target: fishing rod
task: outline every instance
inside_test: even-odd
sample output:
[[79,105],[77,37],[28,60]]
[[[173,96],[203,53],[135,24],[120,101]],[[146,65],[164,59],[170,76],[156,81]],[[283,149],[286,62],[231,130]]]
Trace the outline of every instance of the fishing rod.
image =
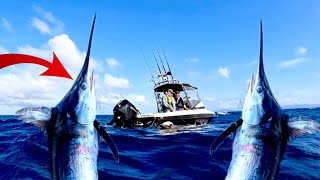
[[147,65],[152,78],[152,80],[156,86],[156,83],[151,71],[149,64],[148,64],[145,56],[141,48],[140,49],[142,54]]
[[[166,71],[161,57],[159,51],[157,47],[157,49],[158,54],[160,61],[161,59],[161,63],[163,67],[164,71],[165,74],[163,75],[168,75]],[[168,78],[167,77],[167,79],[168,79]]]
[[[156,57],[154,53],[154,50],[153,53],[155,60],[157,64],[157,65],[160,75],[161,76],[163,81],[164,81],[161,71],[161,70],[157,61]],[[158,77],[159,77],[159,76],[158,75]]]
[[165,53],[163,48],[162,47],[162,51],[164,55],[168,68],[172,79],[173,80],[172,72],[170,67]]

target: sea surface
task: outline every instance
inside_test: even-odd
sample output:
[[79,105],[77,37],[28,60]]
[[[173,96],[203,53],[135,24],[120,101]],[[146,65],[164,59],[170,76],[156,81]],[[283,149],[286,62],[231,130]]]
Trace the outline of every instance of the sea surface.
[[[109,126],[105,127],[107,131],[112,137],[117,146],[120,156],[120,162],[118,163],[114,160],[106,144],[101,141],[98,162],[98,167],[99,179],[193,179],[224,179],[231,159],[232,150],[231,152],[232,139],[228,138],[213,155],[209,155],[209,150],[212,142],[221,132],[233,122],[239,119],[241,112],[232,112],[227,115],[220,115],[208,125],[198,126],[180,126],[173,130],[162,130],[157,127],[128,129]],[[36,127],[30,124],[26,124],[18,120],[16,116],[0,116],[0,179],[50,179],[49,165],[49,160],[46,136]],[[303,135],[288,144],[285,154],[281,163],[278,179],[320,179],[320,134],[313,135]],[[313,109],[297,109],[285,110],[289,115],[291,120],[298,119],[315,120],[320,121],[320,108]],[[97,116],[98,120],[102,125],[111,120],[113,116]]]

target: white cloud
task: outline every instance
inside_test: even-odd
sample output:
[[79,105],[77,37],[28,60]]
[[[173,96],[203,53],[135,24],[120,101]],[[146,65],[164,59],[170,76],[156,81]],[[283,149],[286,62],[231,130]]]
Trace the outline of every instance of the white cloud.
[[320,96],[319,92],[315,89],[295,89],[297,90],[292,90],[288,91],[284,90],[277,93],[275,95],[277,98],[277,100],[282,107],[302,107],[305,105],[319,104],[320,100]]
[[[0,114],[13,114],[20,108],[27,106],[46,106],[51,107],[56,105],[69,90],[74,81],[68,79],[55,77],[49,77],[37,76],[42,73],[47,69],[44,67],[33,65],[20,65],[12,66],[8,67],[6,72],[0,74],[0,98],[1,99],[0,106]],[[28,45],[20,46],[16,49],[18,53],[33,55],[51,61],[53,56],[52,53],[54,51],[71,76],[75,79],[79,72],[84,62],[86,52],[81,52],[67,34],[61,34],[63,35],[56,36],[48,40],[49,41],[39,48]],[[92,68],[96,69],[99,64],[95,59],[91,58],[90,61],[90,72]],[[103,80],[100,80],[98,75],[95,76],[96,86],[99,84],[103,84]],[[6,48],[0,47],[0,53],[7,52]]]
[[213,97],[207,96],[206,95],[203,99],[210,102],[214,102],[215,100],[215,98]]
[[126,98],[132,102],[142,103],[146,101],[146,99],[144,95],[132,94],[128,94]]
[[191,59],[186,59],[186,62],[195,63],[201,62],[200,61],[200,59],[196,58],[189,58]]
[[[0,100],[1,98],[0,107],[0,114],[13,114],[19,109],[23,107],[30,106],[43,106],[52,107],[56,105],[63,97],[68,90],[72,84],[72,81],[66,79],[58,78],[45,78],[37,76],[45,69],[43,68],[29,68],[24,65],[24,70],[16,71],[13,73],[0,73],[0,86],[4,88],[0,88]],[[7,111],[3,111],[4,108]],[[20,65],[20,69],[22,68]]]
[[50,12],[44,11],[42,8],[38,6],[34,6],[33,9],[47,21],[53,23],[57,21],[53,14]]
[[[65,67],[74,79],[75,78],[83,64],[86,54],[86,52],[81,52],[77,47],[74,42],[70,39],[68,35],[64,34],[60,34],[62,35],[55,36],[52,38],[40,48],[36,48],[29,45],[22,46],[18,47],[18,53],[31,55],[43,58],[51,61],[53,57],[53,52],[56,52],[55,53],[61,62]],[[103,69],[103,66],[99,65],[101,64],[93,58],[90,58],[90,69],[101,70]]]
[[32,20],[32,25],[37,28],[40,32],[41,33],[47,35],[55,35],[59,34],[63,32],[63,28],[64,24],[63,22],[55,18],[53,14],[50,12],[46,11],[41,8],[37,6],[34,6],[34,9],[42,19],[35,17]]
[[[112,110],[117,103],[121,100],[123,100],[122,96],[131,102],[131,103],[144,112],[149,112],[145,110],[151,109],[150,108],[150,102],[149,104],[144,95],[134,94],[128,93],[130,94],[124,93],[125,94],[119,93],[118,93],[107,91],[109,92],[101,92],[100,95],[97,96],[97,108],[100,109],[102,105],[104,110],[105,108],[105,111],[103,111],[103,114],[112,114]],[[152,108],[154,106],[153,104]]]
[[0,47],[0,54],[8,54],[9,52],[9,51],[1,46]]
[[1,18],[2,24],[2,25],[7,31],[12,32],[12,28],[10,24],[7,20],[7,19],[3,17]]
[[107,86],[111,88],[116,88],[125,89],[129,88],[129,81],[127,79],[114,77],[113,76],[109,74],[105,74],[104,77],[104,81]]
[[106,61],[109,67],[112,68],[113,68],[120,65],[120,64],[115,58],[109,57],[111,58],[107,58]]
[[288,68],[296,66],[303,63],[307,61],[307,58],[297,58],[293,59],[281,62],[280,64],[279,62],[279,67],[284,68]]
[[227,79],[229,78],[230,70],[226,67],[220,67],[217,71],[219,75]]
[[258,64],[258,60],[254,60],[250,62],[245,65],[249,67],[254,66]]
[[297,49],[297,53],[302,55],[307,53],[308,50],[303,46],[299,46]]
[[40,33],[45,34],[50,34],[52,33],[50,29],[48,24],[45,22],[37,18],[33,18],[32,21],[32,25],[40,31]]
[[236,98],[224,98],[214,99],[214,101],[211,101],[204,98],[204,102],[205,104],[207,109],[214,111],[223,111],[228,110],[226,111],[233,110],[241,110],[242,105],[242,101]]

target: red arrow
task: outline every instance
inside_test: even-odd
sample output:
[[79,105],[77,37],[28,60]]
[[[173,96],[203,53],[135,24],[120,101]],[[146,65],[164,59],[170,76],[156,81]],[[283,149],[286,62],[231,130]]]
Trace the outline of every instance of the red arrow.
[[28,55],[20,54],[1,54],[0,57],[0,69],[4,68],[8,66],[15,65],[15,64],[28,63],[37,64],[49,68],[43,73],[39,75],[42,76],[53,76],[62,77],[66,78],[73,79],[61,63],[53,51],[53,59],[52,63],[43,59],[36,57]]

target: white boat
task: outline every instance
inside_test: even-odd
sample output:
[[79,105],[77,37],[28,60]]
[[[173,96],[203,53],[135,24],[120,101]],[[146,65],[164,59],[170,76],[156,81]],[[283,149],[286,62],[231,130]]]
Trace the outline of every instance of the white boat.
[[[115,122],[117,126],[126,127],[146,127],[154,125],[159,125],[167,121],[171,122],[175,125],[187,125],[194,124],[198,125],[207,124],[211,122],[213,118],[217,117],[215,112],[207,110],[199,96],[197,88],[186,83],[183,83],[177,80],[166,80],[159,83],[155,84],[154,89],[154,94],[155,94],[158,112],[154,113],[139,114],[138,109],[127,100],[126,99],[121,101],[115,106],[114,111],[114,118],[111,122],[107,124],[111,125]],[[174,92],[179,91],[182,98],[184,102],[187,106],[189,110],[179,110],[171,112],[162,112],[162,97],[166,94],[164,94],[168,89],[172,89]]]
[[[121,101],[115,106],[113,110],[114,116],[113,120],[106,124],[110,125],[116,122],[116,126],[127,127],[146,127],[156,125],[160,125],[165,122],[175,125],[188,125],[193,124],[198,125],[207,124],[211,122],[213,118],[217,117],[215,112],[207,110],[199,96],[197,87],[195,87],[189,84],[180,82],[180,81],[173,79],[173,77],[167,60],[168,69],[167,73],[163,65],[164,74],[162,74],[156,58],[155,59],[158,65],[159,73],[158,78],[160,81],[156,83],[149,68],[154,85],[154,93],[158,112],[154,113],[140,114],[139,110],[135,106],[125,99]],[[172,88],[173,92],[178,92],[183,99],[184,104],[186,105],[188,110],[182,110],[185,108],[182,107],[172,112],[163,112],[162,98],[168,90]],[[159,53],[159,56],[163,66],[162,60]],[[147,65],[149,66],[146,60]]]

